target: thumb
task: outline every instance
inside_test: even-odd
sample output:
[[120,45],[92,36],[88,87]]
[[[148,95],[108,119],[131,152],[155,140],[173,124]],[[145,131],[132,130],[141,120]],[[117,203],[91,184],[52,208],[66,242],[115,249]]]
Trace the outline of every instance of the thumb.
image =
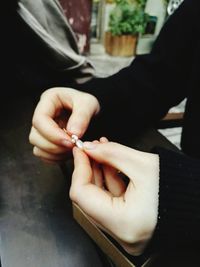
[[74,160],[74,171],[72,177],[72,182],[70,190],[70,196],[71,200],[77,203],[81,208],[87,214],[96,221],[107,228],[109,227],[109,223],[112,212],[113,205],[112,204],[112,199],[110,195],[96,185],[92,183],[92,170],[89,158],[84,152],[79,149],[75,147],[73,150]]
[[73,105],[72,113],[68,121],[67,126],[67,130],[69,133],[77,135],[78,137],[82,137],[82,136],[85,132],[87,129],[92,117],[98,113],[99,109],[99,105],[97,101],[92,98],[93,99],[84,99],[82,96],[81,101],[81,102],[77,100]]
[[132,149],[123,145],[116,143],[112,142],[104,143],[84,142],[83,148],[87,155],[96,161],[100,163],[108,165],[114,167],[128,176],[129,176],[128,170],[133,163],[132,156],[133,158],[134,149]]
[[69,134],[74,134],[80,137],[84,134],[88,127],[90,120],[92,116],[86,111],[82,109],[74,109],[71,115],[67,124],[67,132],[71,133]]

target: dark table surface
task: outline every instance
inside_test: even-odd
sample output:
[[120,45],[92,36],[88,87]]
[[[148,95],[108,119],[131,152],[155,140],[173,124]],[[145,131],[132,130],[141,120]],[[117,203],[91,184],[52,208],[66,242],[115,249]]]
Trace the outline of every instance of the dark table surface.
[[1,114],[0,138],[1,142],[0,149],[0,250],[2,267],[58,267],[103,266],[102,259],[99,255],[93,242],[75,221],[72,216],[71,203],[68,198],[68,193],[70,181],[70,175],[64,175],[60,167],[43,163],[32,155],[32,146],[29,144],[28,137],[31,125],[31,120],[35,104],[30,98],[21,100],[17,105],[12,105],[4,111],[8,113]]

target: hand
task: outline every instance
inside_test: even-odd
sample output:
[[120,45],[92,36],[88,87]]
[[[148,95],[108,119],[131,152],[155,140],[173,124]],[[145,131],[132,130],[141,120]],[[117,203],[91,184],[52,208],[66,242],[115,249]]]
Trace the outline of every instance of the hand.
[[61,128],[66,128],[69,134],[75,134],[80,138],[86,131],[92,117],[97,114],[100,108],[98,101],[94,96],[71,88],[52,88],[43,93],[34,113],[32,123],[32,128],[29,137],[30,143],[34,146],[33,151],[34,155],[39,157],[48,162],[57,163],[66,159],[72,148],[71,138]]
[[[159,173],[159,160],[158,155],[138,151],[119,144],[110,142],[99,143],[84,142],[84,152],[77,148],[73,149],[75,167],[72,178],[72,183],[70,191],[70,196],[72,201],[76,202],[85,213],[92,218],[95,223],[115,238],[128,253],[135,255],[141,254],[151,238],[157,223],[158,203]],[[122,179],[119,175],[117,169],[129,178],[129,182],[126,188]],[[103,167],[103,172],[98,168],[100,163]],[[95,163],[91,164],[91,158]]]

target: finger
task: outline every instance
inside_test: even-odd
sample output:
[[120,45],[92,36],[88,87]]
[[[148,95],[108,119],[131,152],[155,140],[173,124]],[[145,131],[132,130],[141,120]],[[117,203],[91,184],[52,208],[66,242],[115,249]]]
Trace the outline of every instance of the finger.
[[[74,170],[72,180],[72,186],[78,184],[78,186],[82,186],[82,185],[91,183],[92,181],[92,176],[93,174],[91,166],[90,160],[86,154],[82,152],[76,147],[73,148],[74,164]],[[79,177],[80,176],[82,177],[81,181]]]
[[[96,162],[92,160],[91,167],[92,165],[93,174],[93,178],[92,180],[94,184],[101,188],[104,188],[104,180],[103,178],[101,165]],[[94,140],[93,143],[99,143],[99,141],[98,140]]]
[[92,116],[87,110],[86,108],[76,107],[78,108],[74,108],[72,113],[67,124],[67,130],[70,134],[74,134],[81,138],[83,134],[84,134],[87,129]]
[[111,166],[120,171],[128,176],[130,175],[129,171],[131,163],[132,165],[133,163],[132,161],[134,150],[130,148],[117,143],[112,142],[104,143],[98,143],[100,144],[89,142],[84,142],[83,148],[84,150],[88,155],[90,157],[100,163],[105,164]]
[[105,137],[101,137],[100,140],[101,143],[108,143],[110,141]]
[[71,134],[76,134],[80,139],[87,129],[91,119],[98,111],[98,107],[99,108],[96,101],[92,98],[89,98],[88,100],[88,95],[86,94],[81,96],[83,97],[78,100],[75,100],[77,101],[73,103],[73,106],[72,113],[67,124],[67,131]]
[[139,151],[123,145],[116,143],[112,142],[95,144],[91,142],[84,142],[83,146],[83,150],[87,153],[89,157],[97,161],[97,162],[111,166],[115,168],[130,178],[131,181],[135,183],[141,184],[141,179],[146,181],[146,177],[150,176],[150,174],[155,175],[158,169],[158,159],[157,155],[150,153]]
[[[103,168],[104,177],[106,186],[109,191],[112,195],[117,197],[122,195],[125,191],[126,190],[126,186],[123,180],[119,175],[119,172],[114,168],[107,165],[104,165]],[[101,137],[100,140],[101,143],[107,143],[109,142],[107,138],[105,137]]]
[[101,188],[104,188],[104,181],[102,173],[102,170],[100,164],[96,163],[98,162],[92,161],[93,178],[93,183],[97,186]]
[[65,141],[70,139],[70,137],[66,135],[63,131],[53,119],[57,117],[59,113],[59,112],[63,110],[63,106],[58,96],[55,94],[46,93],[45,96],[41,97],[41,98],[35,110],[33,117],[32,123],[33,125],[43,137],[51,142],[56,144],[59,145],[67,145]]
[[51,142],[45,138],[33,127],[32,128],[31,133],[29,137],[29,140],[31,144],[41,149],[42,150],[46,151],[48,153],[55,154],[59,154],[64,153],[70,149],[70,145],[72,149],[72,147],[73,145],[71,141],[66,140],[69,144],[68,148],[65,148],[67,147],[57,145]]
[[124,182],[118,174],[118,171],[112,167],[108,166],[109,165],[104,165],[103,168],[104,177],[106,186],[109,191],[113,196],[118,197],[122,195],[125,191],[126,190],[126,186]]
[[95,185],[91,183],[92,179],[92,170],[89,159],[86,154],[79,149],[74,147],[73,151],[74,159],[74,164],[75,168],[72,177],[72,184],[70,190],[70,198],[79,205],[82,210],[96,221],[103,225],[105,227],[109,227],[110,223],[110,216],[111,218],[113,213],[112,210],[112,198],[102,189]]
[[48,160],[61,161],[63,161],[67,159],[69,155],[69,153],[60,154],[58,155],[52,154],[40,149],[41,148],[35,147],[33,149],[33,154],[38,157]]

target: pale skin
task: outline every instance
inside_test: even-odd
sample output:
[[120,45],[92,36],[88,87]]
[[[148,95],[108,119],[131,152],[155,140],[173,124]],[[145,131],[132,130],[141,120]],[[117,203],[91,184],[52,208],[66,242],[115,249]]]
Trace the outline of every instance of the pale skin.
[[[82,210],[101,228],[102,228],[115,238],[128,253],[135,255],[141,254],[151,238],[155,229],[157,223],[159,179],[159,157],[155,154],[142,152],[114,142],[110,142],[104,137],[99,141],[85,142],[82,150],[75,147],[70,141],[70,137],[62,130],[63,122],[66,126],[68,132],[75,134],[80,138],[86,130],[92,117],[99,112],[100,108],[99,104],[96,98],[88,94],[84,93],[68,88],[53,88],[43,94],[33,116],[33,125],[30,135],[30,141],[34,146],[34,154],[46,161],[51,162],[60,162],[66,157],[66,153],[73,149],[74,163],[74,169],[70,191],[70,198],[79,205]],[[128,177],[128,185],[127,187],[119,174],[119,171]],[[59,116],[64,110],[69,111],[69,115],[65,116],[63,121]]]
[[[67,155],[71,150],[73,146],[71,141],[70,134],[76,134],[80,139],[87,129],[91,119],[94,116],[99,112],[100,108],[99,104],[96,98],[92,95],[75,90],[71,88],[52,88],[43,93],[34,113],[32,123],[32,128],[29,137],[30,143],[34,146],[33,151],[34,155],[41,158],[41,159],[50,163],[58,163],[66,159]],[[64,126],[69,134],[68,135],[63,131]],[[66,114],[63,114],[64,110]]]

